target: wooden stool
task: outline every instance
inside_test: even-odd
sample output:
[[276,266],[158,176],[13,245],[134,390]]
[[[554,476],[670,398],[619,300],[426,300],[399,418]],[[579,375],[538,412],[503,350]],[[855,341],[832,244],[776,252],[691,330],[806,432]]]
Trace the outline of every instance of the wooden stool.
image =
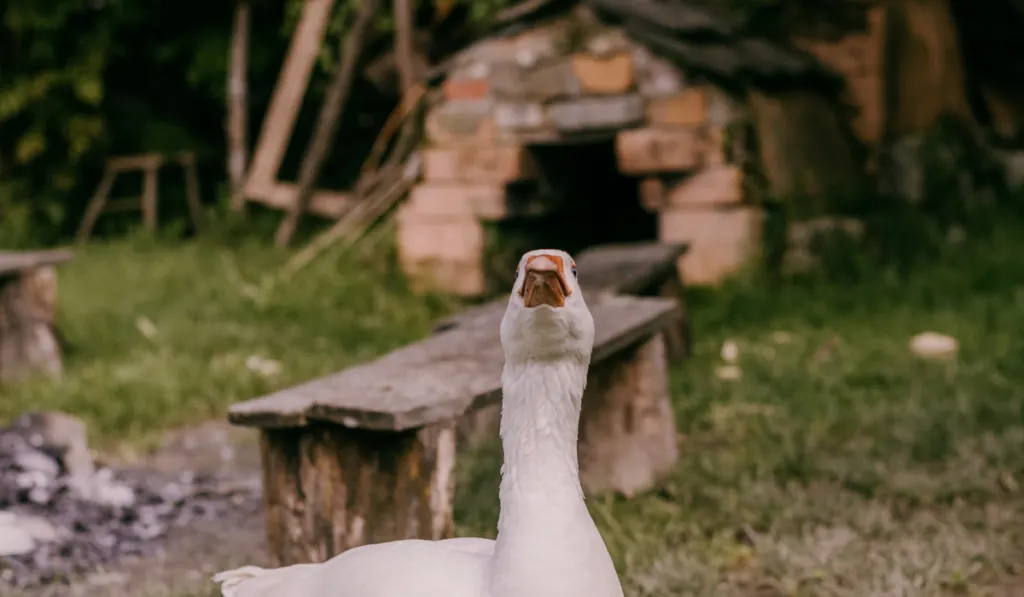
[[[202,215],[194,152],[181,152],[168,157],[164,154],[156,153],[116,157],[107,160],[103,176],[87,207],[86,211],[77,233],[77,239],[81,244],[87,241],[100,214],[121,211],[141,210],[145,228],[151,232],[156,231],[158,207],[158,170],[167,161],[176,162],[183,168],[186,186],[186,198],[191,219],[197,230],[201,227]],[[111,190],[118,174],[134,170],[142,170],[144,178],[141,197],[112,201],[108,200]]]

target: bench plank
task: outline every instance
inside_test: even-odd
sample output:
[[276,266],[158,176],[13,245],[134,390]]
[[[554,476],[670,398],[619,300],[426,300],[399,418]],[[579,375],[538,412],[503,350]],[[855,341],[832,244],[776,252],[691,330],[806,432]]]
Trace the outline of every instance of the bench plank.
[[69,250],[44,250],[42,251],[0,251],[0,276],[4,276],[22,272],[40,267],[54,265],[71,260],[75,254]]
[[[624,294],[639,294],[669,277],[676,277],[677,262],[688,250],[688,245],[654,242],[602,245],[582,251],[575,259],[580,278],[580,284],[585,296],[590,297],[603,293]],[[435,327],[436,332],[444,331],[479,317],[489,317],[496,313],[504,313],[506,302],[504,297],[466,310],[442,319]]]
[[[233,424],[268,428],[303,426],[314,420],[334,422],[346,427],[397,431],[418,428],[443,420],[456,418],[469,411],[497,402],[500,398],[500,375],[504,360],[499,333],[500,313],[491,313],[406,347],[366,364],[263,397],[235,405],[229,410],[228,417]],[[678,302],[667,299],[604,295],[587,300],[595,320],[596,332],[592,362],[596,363],[661,329],[681,316]]]

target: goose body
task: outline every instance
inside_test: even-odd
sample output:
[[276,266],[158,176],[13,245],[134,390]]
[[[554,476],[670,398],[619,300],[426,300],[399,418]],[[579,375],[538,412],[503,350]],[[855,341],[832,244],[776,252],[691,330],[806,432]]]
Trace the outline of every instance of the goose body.
[[349,550],[321,564],[304,564],[272,569],[245,567],[215,575],[224,597],[622,597],[622,590],[608,550],[586,507],[578,473],[577,440],[580,410],[594,338],[593,321],[580,292],[572,257],[560,251],[544,250],[524,254],[501,326],[501,338],[506,360],[502,376],[501,436],[504,454],[499,492],[500,510],[497,539],[461,538],[436,541],[404,540],[363,546]]

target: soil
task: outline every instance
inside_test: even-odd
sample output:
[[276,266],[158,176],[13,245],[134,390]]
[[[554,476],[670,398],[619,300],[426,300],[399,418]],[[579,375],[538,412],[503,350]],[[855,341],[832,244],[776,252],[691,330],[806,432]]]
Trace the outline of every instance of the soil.
[[[68,586],[54,586],[31,590],[12,597],[90,597],[121,596],[129,592],[138,597],[195,597],[218,594],[210,578],[217,571],[248,564],[266,565],[266,553],[262,511],[258,502],[246,501],[233,510],[228,516],[199,525],[171,529],[160,552],[157,556],[127,560],[78,580]],[[219,422],[210,422],[196,427],[168,433],[155,451],[140,457],[121,456],[104,459],[110,464],[148,470],[155,476],[175,476],[184,471],[228,474],[240,483],[259,482],[259,456],[254,434]]]

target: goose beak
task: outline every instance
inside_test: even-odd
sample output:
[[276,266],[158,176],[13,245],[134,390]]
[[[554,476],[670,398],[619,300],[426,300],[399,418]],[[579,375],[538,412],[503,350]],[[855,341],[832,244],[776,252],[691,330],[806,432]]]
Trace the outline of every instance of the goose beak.
[[530,259],[526,265],[525,278],[520,292],[525,307],[530,308],[545,305],[556,308],[563,307],[570,292],[560,265],[560,261],[544,255],[537,255]]

